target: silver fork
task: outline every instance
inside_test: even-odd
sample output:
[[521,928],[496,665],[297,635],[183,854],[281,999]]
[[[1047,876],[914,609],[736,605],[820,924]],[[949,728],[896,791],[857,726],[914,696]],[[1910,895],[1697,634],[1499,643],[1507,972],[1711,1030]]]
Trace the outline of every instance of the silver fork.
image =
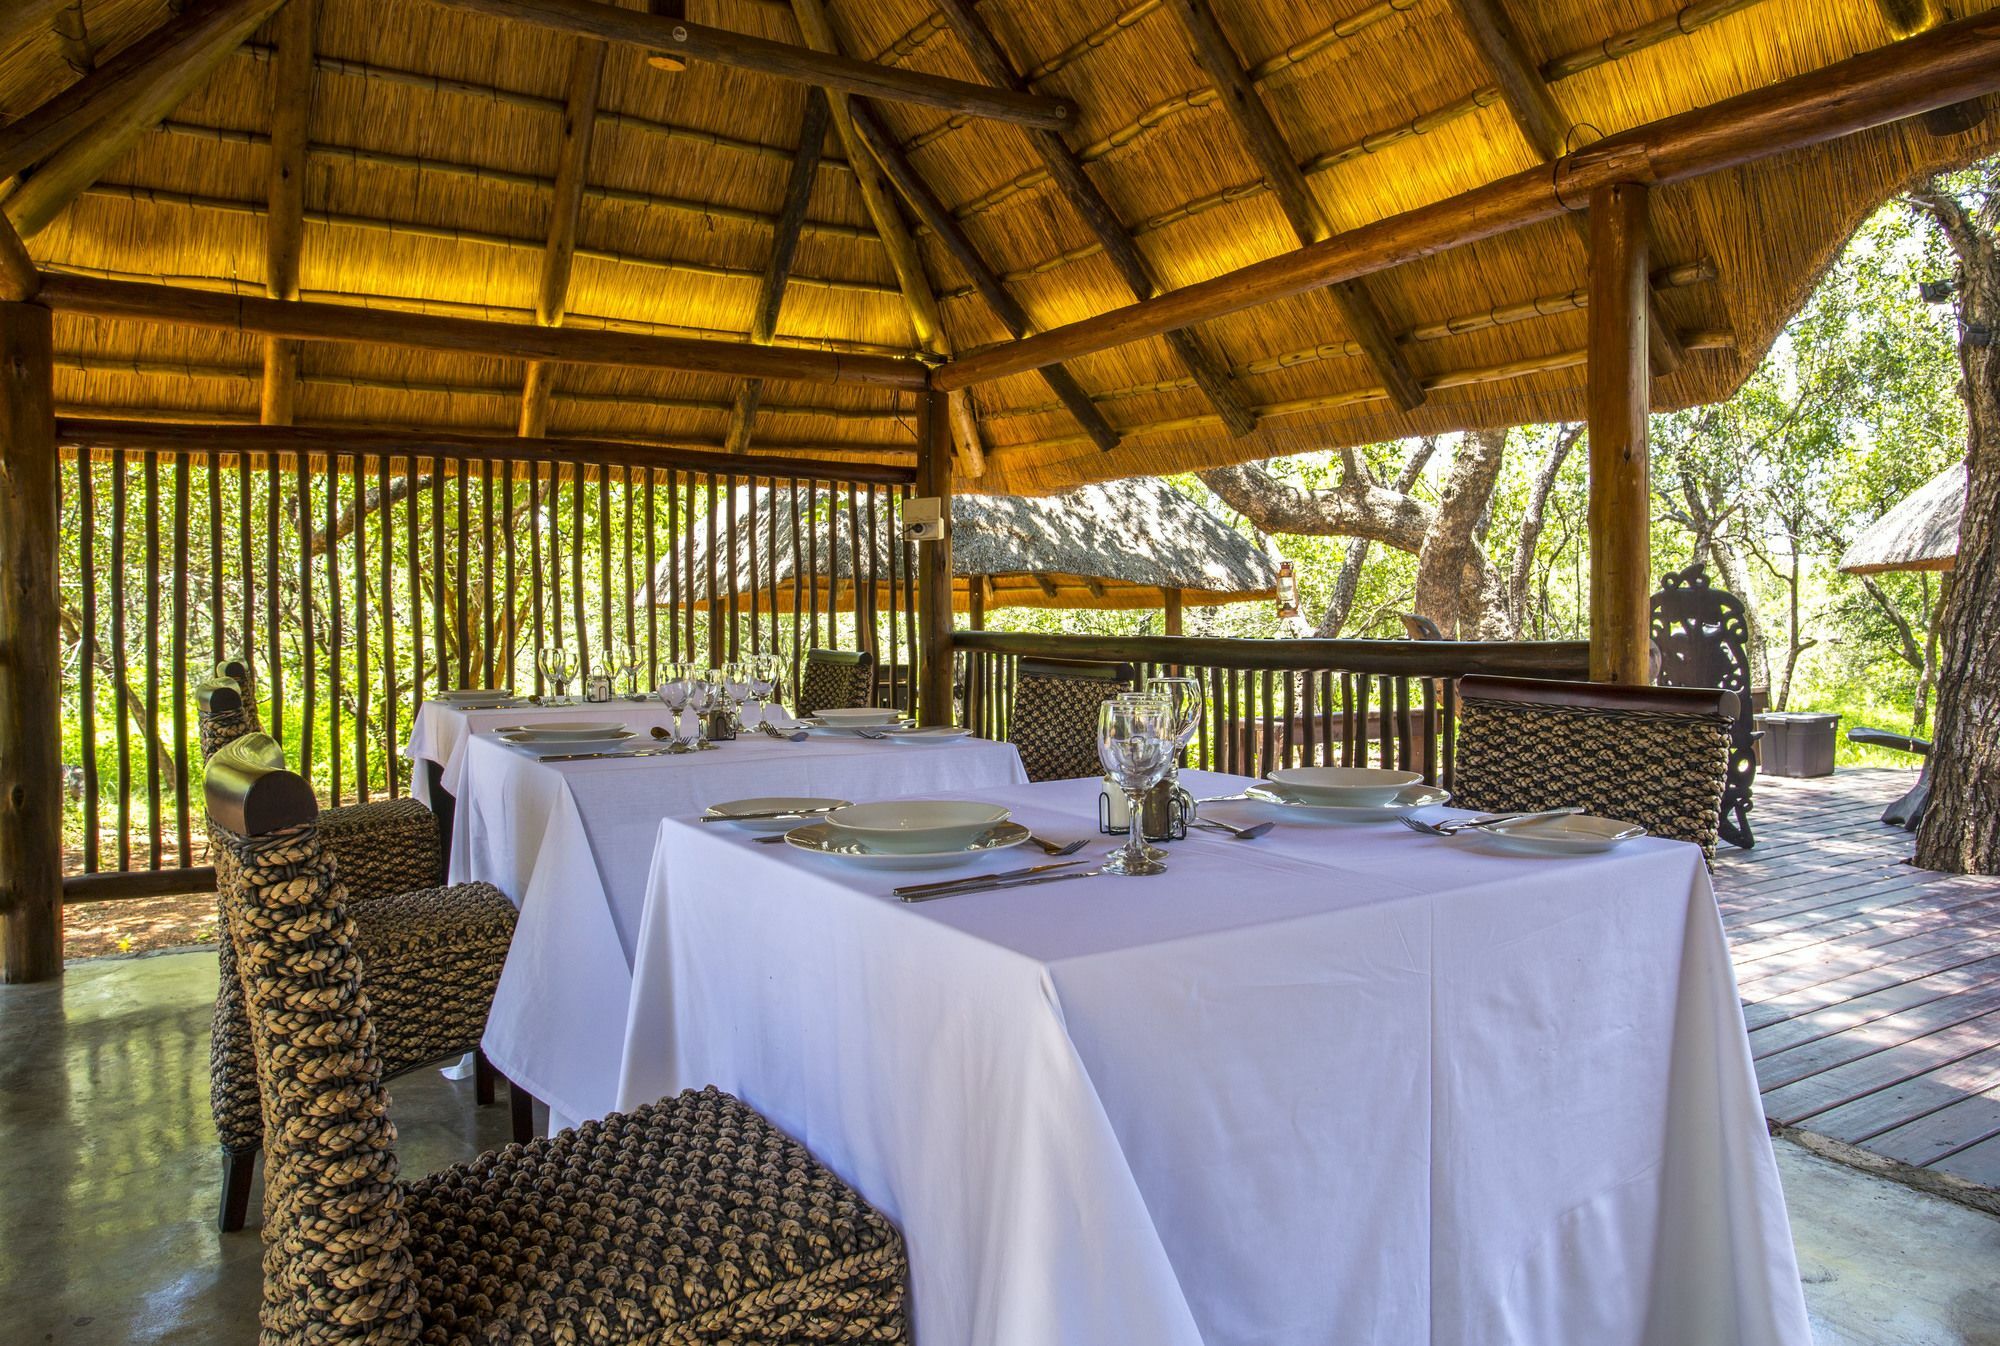
[[1056,843],[1030,833],[1027,841],[1049,855],[1059,857],[1073,854],[1082,849],[1087,843],[1087,839],[1066,843]]
[[1497,824],[1538,820],[1570,816],[1583,811],[1577,807],[1564,807],[1557,809],[1544,811],[1489,815],[1484,817],[1465,819],[1449,819],[1439,823],[1428,823],[1410,816],[1401,816],[1397,820],[1410,829],[1426,835],[1451,836],[1463,831],[1483,829]]
[[1266,821],[1245,827],[1241,827],[1216,819],[1196,818],[1193,825],[1222,831],[1237,840],[1247,841],[1256,839],[1272,831],[1276,825],[1274,821]]

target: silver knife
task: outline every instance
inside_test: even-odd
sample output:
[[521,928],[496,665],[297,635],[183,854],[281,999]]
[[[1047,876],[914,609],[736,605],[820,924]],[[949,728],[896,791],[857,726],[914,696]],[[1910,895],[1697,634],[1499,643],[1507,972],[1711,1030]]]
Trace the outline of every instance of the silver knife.
[[963,877],[956,879],[900,886],[892,891],[900,897],[933,892],[960,887],[1026,878],[1041,873],[1072,867],[1084,861],[1070,860],[997,873]]
[[537,759],[545,763],[611,759],[636,758],[670,754],[672,749],[639,749],[628,751],[605,751],[541,756]]
[[755,821],[772,821],[823,816],[835,810],[833,808],[820,809],[746,812],[726,814],[705,813],[694,820],[701,823],[713,823]]
[[1097,867],[1089,870],[1061,873],[1054,873],[1012,880],[999,880],[931,892],[902,896],[903,902],[920,902],[939,898],[1011,889],[1096,876],[1104,872]]

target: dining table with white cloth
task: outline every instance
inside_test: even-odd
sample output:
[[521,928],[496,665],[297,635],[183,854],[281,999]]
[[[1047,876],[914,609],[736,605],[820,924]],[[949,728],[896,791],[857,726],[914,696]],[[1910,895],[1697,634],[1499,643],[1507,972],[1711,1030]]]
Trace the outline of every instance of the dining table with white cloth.
[[[1202,830],[1171,844],[1164,876],[1089,878],[905,904],[890,889],[919,876],[866,869],[679,818],[660,823],[636,937],[631,987],[598,1025],[617,1058],[604,1107],[627,1108],[710,1083],[742,1098],[799,1139],[901,1227],[909,1249],[914,1339],[928,1346],[1429,1343],[1433,1346],[1807,1346],[1810,1338],[1779,1179],[1761,1111],[1725,939],[1700,849],[1649,837],[1591,857],[1533,858],[1390,826],[1280,826],[1254,842]],[[1095,780],[987,790],[1039,835],[1075,838],[1095,824]],[[1183,772],[1197,795],[1233,794],[1243,778]],[[973,872],[1047,861],[1018,850],[976,861]],[[1250,822],[1254,806],[1218,805],[1213,814]]]
[[402,756],[416,764],[411,783],[412,795],[434,811],[439,808],[426,763],[437,767],[440,786],[455,798],[463,768],[465,746],[472,734],[548,722],[589,720],[622,722],[642,733],[655,726],[671,727],[676,717],[657,698],[640,701],[622,698],[606,703],[575,702],[553,705],[523,704],[475,708],[428,699],[420,703]]
[[[451,882],[489,881],[515,902],[520,914],[482,1040],[484,1053],[499,1071],[548,1105],[551,1131],[612,1110],[619,1055],[618,1028],[627,1019],[632,965],[648,873],[662,817],[695,815],[711,804],[738,798],[783,795],[865,799],[921,793],[975,797],[1027,780],[1019,754],[1011,744],[972,738],[904,744],[833,735],[791,742],[749,732],[706,752],[548,762],[487,732],[468,735],[448,784],[457,798],[449,867]],[[604,708],[603,720],[627,718],[616,708]],[[575,745],[578,751],[602,750],[602,745]]]

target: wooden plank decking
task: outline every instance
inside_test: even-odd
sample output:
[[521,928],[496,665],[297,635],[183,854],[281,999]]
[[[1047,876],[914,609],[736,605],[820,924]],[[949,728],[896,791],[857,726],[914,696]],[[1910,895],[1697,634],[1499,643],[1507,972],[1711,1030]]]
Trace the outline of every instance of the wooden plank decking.
[[1911,866],[1912,835],[1877,821],[1881,810],[1915,779],[1907,771],[1850,769],[1818,780],[1759,779],[1752,821],[1759,845],[1751,852],[1719,849],[1714,880],[1733,955],[1767,1117],[1906,1164],[2000,1188],[2000,879],[1933,874]]

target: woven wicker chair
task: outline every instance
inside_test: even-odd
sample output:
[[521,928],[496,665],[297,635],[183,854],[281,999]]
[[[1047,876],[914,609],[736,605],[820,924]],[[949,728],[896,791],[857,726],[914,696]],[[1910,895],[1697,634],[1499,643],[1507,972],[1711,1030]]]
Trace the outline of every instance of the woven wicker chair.
[[[434,864],[415,873],[421,887],[402,892],[347,889],[371,968],[368,989],[383,1025],[383,1049],[394,1073],[477,1050],[514,926],[516,912],[500,891],[484,883],[439,887]],[[224,1233],[242,1228],[263,1131],[251,1044],[225,899],[218,906],[219,979],[211,1035],[211,1108],[224,1163],[219,1224]],[[209,682],[198,689],[203,743],[217,742],[217,754],[236,743],[255,742],[280,752],[266,735],[228,732],[239,709],[233,682]],[[319,838],[345,882],[351,860],[374,888],[398,871],[373,860],[368,829],[342,826]],[[229,883],[235,838],[211,816],[209,830],[219,890]],[[495,1101],[495,1076],[482,1053],[476,1055],[475,1097],[482,1106]],[[516,1087],[510,1090],[516,1136],[524,1139],[532,1130],[531,1100]],[[353,814],[353,808],[321,812],[320,820]]]
[[1483,811],[1524,811],[1576,805],[1590,813],[1640,823],[1656,835],[1698,844],[1712,857],[1728,760],[1730,728],[1736,717],[1736,696],[1724,691],[1468,676],[1458,682],[1461,703],[1454,802]]
[[796,714],[812,715],[823,709],[861,707],[871,704],[875,656],[865,651],[842,651],[815,649],[808,652],[800,686]]
[[708,1088],[540,1140],[504,1148],[407,1184],[400,1180],[382,1079],[388,1062],[372,1013],[367,949],[333,863],[317,835],[311,788],[272,760],[269,739],[242,738],[209,763],[208,808],[233,853],[224,899],[242,978],[268,1132],[262,1341],[268,1346],[332,1343],[696,1343],[902,1342],[907,1264],[898,1232],[805,1150],[740,1101]]
[[1136,685],[1136,672],[1132,665],[1076,661],[1021,659],[1017,667],[1008,738],[1016,747],[1031,781],[1079,778],[1102,773],[1095,742],[1101,702]]

